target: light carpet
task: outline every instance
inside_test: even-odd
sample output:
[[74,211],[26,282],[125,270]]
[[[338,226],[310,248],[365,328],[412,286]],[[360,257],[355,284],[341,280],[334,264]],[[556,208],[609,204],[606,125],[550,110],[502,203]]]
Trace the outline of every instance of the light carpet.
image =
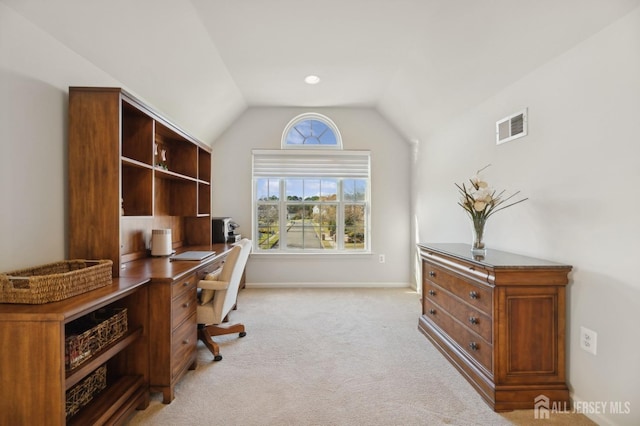
[[583,415],[552,413],[549,420],[535,420],[531,409],[497,414],[487,406],[471,386],[417,329],[420,306],[419,295],[411,289],[361,289],[245,289],[240,292],[237,310],[230,314],[230,323],[243,322],[247,331],[247,337],[227,336],[216,338],[221,347],[222,361],[212,363],[212,354],[198,342],[198,368],[187,373],[175,388],[176,399],[169,405],[161,404],[161,394],[153,394],[150,406],[132,416],[129,425],[323,425],[484,425],[594,425]]

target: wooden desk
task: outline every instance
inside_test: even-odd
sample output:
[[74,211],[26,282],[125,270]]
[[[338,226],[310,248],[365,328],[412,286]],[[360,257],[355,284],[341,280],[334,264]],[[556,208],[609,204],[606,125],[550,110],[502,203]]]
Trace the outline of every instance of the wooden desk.
[[[190,250],[214,250],[218,254],[201,262],[186,261],[170,262],[168,258],[146,258],[127,263],[119,278],[114,278],[112,284],[65,300],[40,305],[0,304],[0,420],[0,424],[48,424],[52,425],[105,423],[121,424],[137,409],[145,409],[149,403],[149,390],[162,392],[165,404],[174,399],[174,386],[187,370],[196,367],[197,328],[196,323],[196,283],[206,273],[221,267],[231,245],[216,244],[211,246],[185,247],[178,252]],[[106,306],[126,307],[128,311],[128,333],[75,369],[65,371],[65,324]],[[103,364],[107,364],[108,383],[106,389],[67,422],[65,412],[65,392],[86,377]]]
[[145,258],[126,263],[120,274],[123,277],[148,277],[151,281],[149,288],[149,335],[150,343],[149,360],[150,392],[163,392],[163,403],[170,403],[174,398],[174,387],[187,371],[196,368],[197,325],[196,320],[196,306],[197,300],[196,285],[205,275],[221,267],[232,245],[214,244],[210,246],[194,246],[180,248],[177,252],[196,250],[214,250],[216,255],[201,261],[170,261],[168,257]]

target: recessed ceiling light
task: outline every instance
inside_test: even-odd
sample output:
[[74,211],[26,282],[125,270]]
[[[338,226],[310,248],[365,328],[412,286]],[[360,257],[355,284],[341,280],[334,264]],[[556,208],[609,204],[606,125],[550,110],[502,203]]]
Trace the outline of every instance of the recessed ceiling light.
[[316,84],[320,82],[320,78],[318,76],[314,75],[309,75],[305,77],[304,81],[308,84],[312,85]]

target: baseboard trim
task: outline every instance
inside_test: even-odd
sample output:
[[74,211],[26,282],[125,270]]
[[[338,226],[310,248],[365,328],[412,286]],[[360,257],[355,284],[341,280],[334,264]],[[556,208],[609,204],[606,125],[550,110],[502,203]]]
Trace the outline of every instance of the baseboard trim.
[[307,282],[273,283],[251,283],[247,282],[245,285],[246,288],[412,288],[410,283],[400,282]]
[[[609,417],[606,412],[587,412],[590,410],[585,410],[582,414],[594,422],[599,425],[614,425],[618,423]],[[585,400],[577,396],[574,392],[572,395],[571,393],[572,405],[572,411],[576,411],[576,406],[579,405],[589,408],[594,406],[594,402]],[[611,401],[606,400],[607,404]],[[597,403],[602,403],[602,401],[598,401]]]

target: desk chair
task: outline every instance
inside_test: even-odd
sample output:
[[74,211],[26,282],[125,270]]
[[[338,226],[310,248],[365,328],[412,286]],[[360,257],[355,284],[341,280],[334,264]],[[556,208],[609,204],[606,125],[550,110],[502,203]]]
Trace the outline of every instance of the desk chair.
[[198,283],[199,293],[199,300],[197,308],[198,337],[214,355],[214,362],[222,359],[218,344],[212,340],[213,336],[237,333],[243,338],[246,334],[244,324],[220,325],[228,320],[228,314],[236,304],[240,282],[252,247],[250,239],[244,238],[233,247],[225,260],[222,268],[207,275]]

